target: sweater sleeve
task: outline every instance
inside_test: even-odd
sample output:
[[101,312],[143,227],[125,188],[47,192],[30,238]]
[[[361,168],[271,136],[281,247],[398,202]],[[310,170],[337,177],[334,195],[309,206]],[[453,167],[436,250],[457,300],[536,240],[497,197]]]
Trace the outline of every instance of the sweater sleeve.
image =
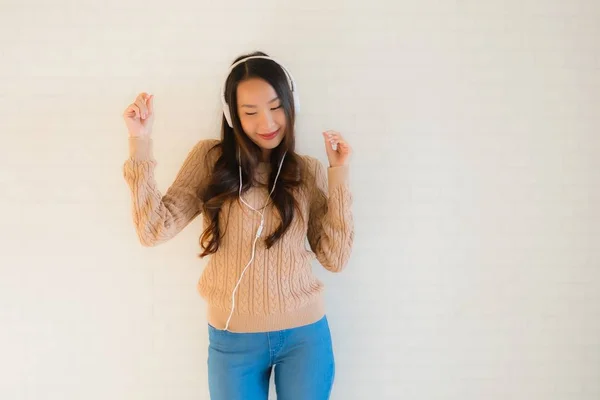
[[314,160],[312,170],[313,170],[314,182],[310,205],[310,210],[307,235],[311,249],[316,255],[318,261],[328,270],[332,272],[341,272],[346,265],[351,253],[354,236],[354,227],[352,211],[352,195],[349,188],[348,180],[349,166],[329,167],[326,174],[324,167],[320,161]]
[[200,214],[202,204],[197,192],[208,183],[210,171],[206,156],[208,151],[216,141],[210,140],[199,141],[188,154],[173,182],[163,196],[157,187],[154,175],[154,170],[157,164],[153,154],[153,143],[151,138],[143,138],[129,137],[129,158],[123,163],[123,175],[131,191],[132,209],[132,215],[135,228],[141,244],[148,247],[158,245],[172,238],[190,223],[194,218]]

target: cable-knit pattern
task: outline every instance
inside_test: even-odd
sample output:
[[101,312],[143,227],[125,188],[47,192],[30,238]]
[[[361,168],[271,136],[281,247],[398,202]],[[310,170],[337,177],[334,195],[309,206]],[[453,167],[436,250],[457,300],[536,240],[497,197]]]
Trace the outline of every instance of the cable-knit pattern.
[[[318,162],[313,164],[316,179],[310,208],[310,216],[307,234],[310,245],[320,263],[327,269],[333,272],[338,272],[342,270],[350,257],[354,236],[353,221],[351,207],[353,200],[346,177],[348,168],[329,168],[327,173],[328,179],[322,165]],[[326,185],[329,179],[330,185]]]
[[201,202],[197,194],[197,189],[207,182],[208,175],[205,161],[208,149],[217,142],[213,141],[204,141],[199,143],[191,150],[180,169],[173,183],[164,195],[157,189],[154,174],[154,170],[157,164],[151,155],[152,147],[152,138],[129,138],[131,156],[123,163],[123,175],[131,190],[133,217],[137,233],[142,245],[147,246],[154,246],[169,240],[189,224],[200,212]]
[[280,262],[278,270],[279,274],[279,281],[280,295],[282,303],[283,310],[287,311],[291,309],[292,304],[290,281],[290,258],[289,256],[290,252],[284,250],[283,247],[278,247],[278,258]]
[[[243,261],[230,269],[236,273],[228,276],[228,280],[232,291],[236,284],[252,255],[252,247],[256,231],[258,227],[255,221],[261,217],[253,210],[243,209],[243,218],[241,222],[241,228],[242,236],[240,242],[244,244],[240,249]],[[248,289],[252,274],[256,272],[256,264],[252,263],[245,272],[239,286],[236,298],[237,303],[236,308],[237,313],[242,313],[247,314],[249,310],[249,305],[248,301],[249,291]],[[246,195],[245,197],[254,208],[254,199],[250,196]],[[256,251],[255,253],[255,261],[256,259]]]
[[[281,246],[276,247],[264,252],[265,266],[268,279],[268,291],[267,289],[268,297],[268,313],[271,314],[280,312],[280,303],[279,305],[280,289],[277,280],[277,269],[280,268],[278,261],[278,254],[281,249]],[[275,228],[274,226],[269,232],[269,235]]]
[[[289,328],[317,320],[323,311],[319,307],[323,285],[313,274],[311,262],[314,257],[329,271],[338,272],[344,268],[350,256],[354,235],[352,212],[352,197],[348,182],[348,167],[325,168],[317,159],[307,156],[300,156],[304,183],[297,196],[301,211],[296,217],[285,234],[268,250],[263,242],[279,226],[280,218],[273,204],[265,208],[265,226],[261,237],[257,242],[254,261],[248,268],[237,290],[235,309],[229,328],[240,331],[259,331]],[[218,141],[212,139],[200,141],[189,153],[172,184],[163,196],[157,188],[154,178],[156,162],[152,156],[152,139],[130,138],[130,158],[124,163],[124,176],[131,190],[133,220],[141,245],[155,246],[172,238],[190,223],[200,212],[202,205],[197,193],[209,180],[212,167],[218,156],[218,151],[207,153]],[[251,256],[254,237],[260,222],[260,216],[236,200],[225,205],[221,211],[222,242],[218,252],[210,256],[197,284],[198,291],[207,301],[209,308],[209,322],[222,328],[231,308],[231,294]],[[244,199],[256,208],[262,207],[268,197],[267,186],[255,186],[244,193]],[[269,169],[261,179],[274,172]],[[204,217],[204,227],[210,222]]]

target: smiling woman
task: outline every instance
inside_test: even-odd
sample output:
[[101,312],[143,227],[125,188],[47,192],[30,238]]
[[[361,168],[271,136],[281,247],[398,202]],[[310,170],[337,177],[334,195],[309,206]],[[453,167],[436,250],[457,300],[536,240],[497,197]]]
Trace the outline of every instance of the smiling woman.
[[263,79],[257,78],[250,78],[238,84],[237,91],[237,99],[240,104],[238,108],[238,112],[243,130],[254,143],[262,149],[262,161],[268,161],[272,149],[276,148],[282,142],[286,127],[286,116],[280,99],[274,89],[268,82]]
[[326,170],[317,158],[295,153],[295,115],[299,104],[294,82],[286,68],[264,53],[257,52],[237,58],[230,68],[222,89],[223,119],[220,140],[209,139],[199,141],[186,158],[174,182],[163,197],[155,186],[151,134],[154,115],[154,97],[142,92],[124,115],[130,135],[130,156],[124,165],[124,176],[132,191],[134,221],[141,242],[147,246],[153,246],[171,239],[202,212],[205,229],[200,239],[201,257],[211,256],[198,282],[198,290],[208,304],[209,355],[208,360],[210,399],[244,400],[267,399],[271,370],[275,368],[275,383],[279,399],[329,399],[335,373],[333,349],[322,293],[324,285],[312,272],[311,263],[314,255],[327,270],[338,272],[344,269],[350,256],[354,237],[351,194],[348,182],[350,147],[338,132],[330,131],[322,132],[329,166]]

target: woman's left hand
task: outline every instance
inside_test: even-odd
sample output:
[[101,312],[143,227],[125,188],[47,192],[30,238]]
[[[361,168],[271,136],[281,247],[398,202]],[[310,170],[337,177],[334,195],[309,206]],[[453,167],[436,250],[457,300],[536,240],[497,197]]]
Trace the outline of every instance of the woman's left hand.
[[324,138],[327,156],[329,161],[330,167],[334,167],[348,165],[350,156],[352,152],[352,149],[348,143],[344,139],[338,131],[329,130],[322,133]]

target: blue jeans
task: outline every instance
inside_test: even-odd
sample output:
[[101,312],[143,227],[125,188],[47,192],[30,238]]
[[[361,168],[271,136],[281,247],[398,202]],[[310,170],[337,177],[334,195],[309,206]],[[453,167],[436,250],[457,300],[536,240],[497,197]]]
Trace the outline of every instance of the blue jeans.
[[335,367],[330,330],[326,316],[316,322],[308,325],[278,331],[255,333],[235,333],[217,329],[209,324],[208,375],[210,396],[211,400],[267,400],[272,367],[274,366],[277,400],[329,400],[335,373]]

